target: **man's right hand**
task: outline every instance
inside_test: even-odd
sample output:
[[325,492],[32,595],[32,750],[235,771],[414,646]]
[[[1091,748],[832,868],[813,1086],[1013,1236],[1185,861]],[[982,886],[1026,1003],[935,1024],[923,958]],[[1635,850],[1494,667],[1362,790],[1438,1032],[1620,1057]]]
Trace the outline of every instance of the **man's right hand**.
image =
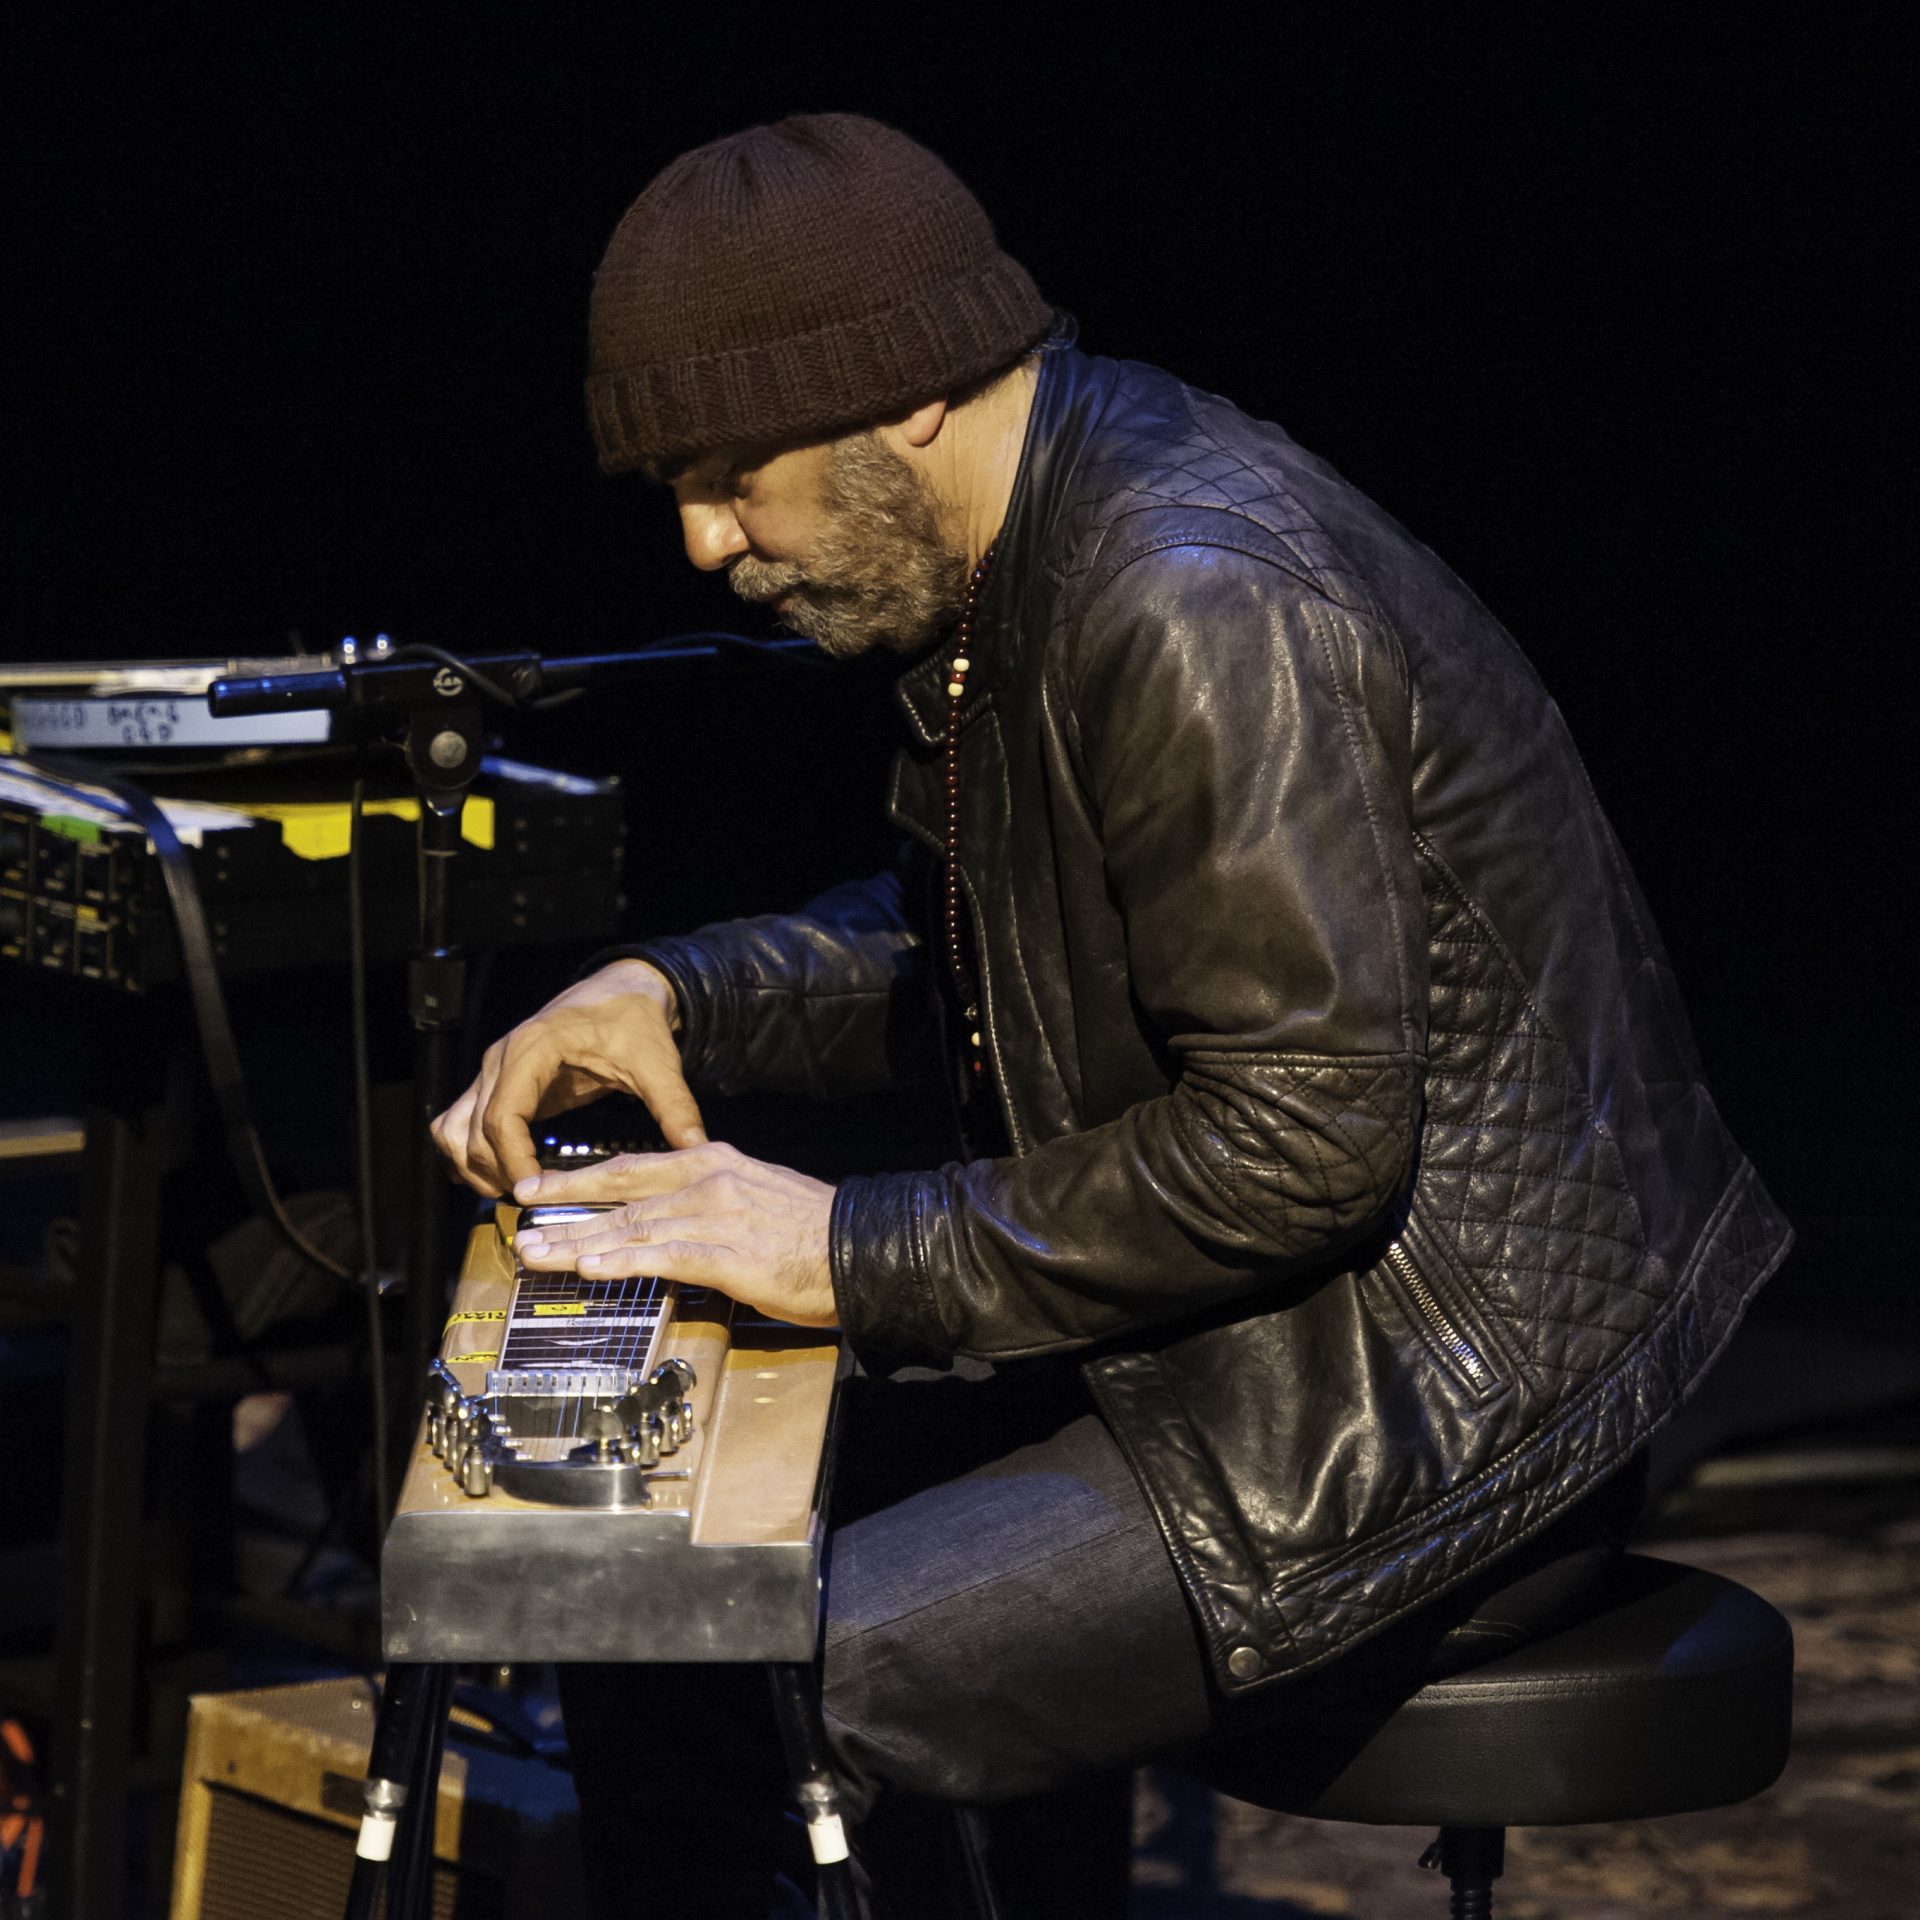
[[672,1148],[699,1145],[707,1139],[698,1108],[685,1080],[674,1035],[677,1012],[675,991],[664,973],[641,959],[615,961],[564,992],[488,1048],[474,1084],[431,1124],[434,1138],[460,1177],[481,1193],[498,1195],[539,1170],[530,1124],[617,1091],[633,1095],[646,1104]]

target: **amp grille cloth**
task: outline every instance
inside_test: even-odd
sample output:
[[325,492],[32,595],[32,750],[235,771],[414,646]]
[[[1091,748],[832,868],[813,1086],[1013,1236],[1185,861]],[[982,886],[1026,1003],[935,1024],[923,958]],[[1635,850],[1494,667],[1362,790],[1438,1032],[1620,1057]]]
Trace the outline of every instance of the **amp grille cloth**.
[[[205,1890],[198,1920],[340,1920],[355,1857],[353,1832],[227,1788],[214,1787],[208,1836]],[[497,1888],[471,1878],[461,1887],[452,1868],[435,1863],[431,1909],[433,1920],[497,1920]]]

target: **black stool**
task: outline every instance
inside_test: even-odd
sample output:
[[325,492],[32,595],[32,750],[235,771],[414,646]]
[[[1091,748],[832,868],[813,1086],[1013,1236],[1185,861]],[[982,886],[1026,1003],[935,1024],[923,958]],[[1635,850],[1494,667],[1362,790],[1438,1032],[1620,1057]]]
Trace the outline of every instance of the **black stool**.
[[1319,1719],[1209,1749],[1187,1768],[1233,1799],[1296,1816],[1379,1825],[1437,1824],[1440,1835],[1421,1863],[1440,1866],[1451,1880],[1453,1920],[1482,1920],[1492,1912],[1492,1881],[1501,1873],[1506,1827],[1620,1821],[1728,1805],[1758,1794],[1779,1776],[1787,1757],[1791,1726],[1792,1639],[1787,1621],[1757,1594],[1714,1574],[1640,1556],[1621,1555],[1583,1599],[1576,1622],[1496,1659],[1427,1685],[1409,1699],[1328,1724]]

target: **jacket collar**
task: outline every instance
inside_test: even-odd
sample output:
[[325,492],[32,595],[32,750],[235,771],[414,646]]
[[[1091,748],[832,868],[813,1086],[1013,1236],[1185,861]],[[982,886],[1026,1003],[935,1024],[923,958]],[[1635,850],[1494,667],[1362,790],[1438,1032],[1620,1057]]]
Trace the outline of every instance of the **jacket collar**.
[[[1021,611],[1059,506],[1107,384],[1096,372],[1107,363],[1091,361],[1075,349],[1076,323],[1066,315],[1043,347],[1040,370],[1009,507],[996,544],[993,565],[974,618],[975,661],[961,706],[961,727],[991,703],[994,690],[1006,680],[1023,642]],[[925,747],[944,742],[948,717],[947,670],[951,647],[944,641],[900,677],[895,691],[917,741]]]

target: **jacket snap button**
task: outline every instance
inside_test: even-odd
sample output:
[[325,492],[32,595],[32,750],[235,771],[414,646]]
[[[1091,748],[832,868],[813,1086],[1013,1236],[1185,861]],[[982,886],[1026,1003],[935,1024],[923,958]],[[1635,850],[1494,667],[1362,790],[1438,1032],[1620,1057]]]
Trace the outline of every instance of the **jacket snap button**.
[[1228,1670],[1235,1679],[1247,1680],[1255,1677],[1260,1672],[1262,1665],[1261,1655],[1253,1648],[1246,1645],[1232,1649],[1227,1661]]

